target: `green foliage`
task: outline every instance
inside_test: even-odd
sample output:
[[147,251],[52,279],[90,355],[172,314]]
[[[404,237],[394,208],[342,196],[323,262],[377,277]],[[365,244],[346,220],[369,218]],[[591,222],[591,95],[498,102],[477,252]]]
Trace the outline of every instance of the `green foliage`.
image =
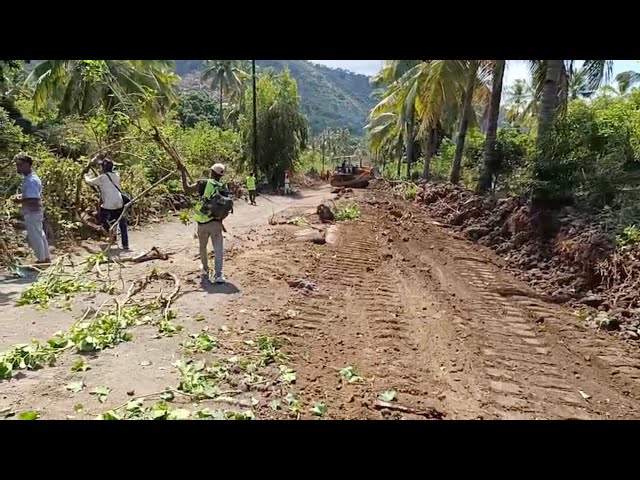
[[388,390],[383,392],[377,397],[381,400],[387,402],[391,402],[397,399],[397,392],[392,390]]
[[40,416],[41,415],[37,412],[31,411],[26,411],[28,412],[23,412],[17,417],[21,420],[37,420]]
[[158,327],[158,332],[160,336],[171,337],[178,333],[182,331],[183,326],[174,324],[169,318],[161,318],[157,325]]
[[196,353],[201,352],[210,351],[218,347],[218,342],[216,338],[209,335],[205,333],[200,333],[198,334],[193,334],[189,335],[189,339],[183,343],[183,347],[190,353]]
[[[260,76],[257,81],[258,137],[258,158],[257,167],[264,175],[270,184],[274,186],[283,186],[285,171],[293,169],[300,154],[305,148],[307,139],[307,120],[300,110],[300,100],[296,83],[287,70],[279,74],[269,72]],[[245,152],[253,152],[253,140],[254,134],[251,114],[241,116],[239,124],[245,139]],[[253,153],[247,157],[243,166],[245,170],[249,170],[253,164]],[[248,89],[246,101],[248,105],[252,104],[252,92]]]
[[96,396],[99,402],[101,403],[105,403],[108,397],[111,392],[111,388],[104,386],[98,386],[90,392],[88,392],[92,395]]
[[341,377],[346,380],[350,383],[359,383],[364,381],[363,378],[358,375],[354,366],[349,366],[344,368],[339,372]]
[[[520,175],[526,175],[531,166],[531,160],[535,155],[535,140],[532,135],[523,133],[518,129],[511,127],[499,129],[495,146],[497,153],[494,164],[489,165],[492,174],[492,183],[493,191],[504,191],[508,193],[522,193],[523,186],[520,179]],[[478,172],[483,160],[485,143],[483,138],[477,131],[469,132],[463,165],[467,171]],[[474,178],[472,184],[476,184]]]
[[312,408],[310,408],[311,413],[316,416],[320,417],[324,417],[327,411],[327,405],[322,402],[315,402]]
[[57,277],[43,277],[23,291],[20,297],[16,303],[17,306],[32,305],[37,305],[41,308],[46,308],[51,300],[62,297],[66,300],[70,300],[75,293],[84,292],[93,292],[97,290],[97,286],[94,282],[88,281],[81,281],[75,278],[68,279]]
[[556,122],[554,134],[549,136],[541,147],[540,153],[533,169],[532,192],[536,198],[547,203],[560,204],[577,198],[597,206],[613,205],[621,189],[637,185],[640,154],[640,110],[634,102],[623,98],[612,99],[605,97],[600,97],[591,103],[578,100],[571,102],[566,115]]
[[0,379],[7,379],[11,378],[15,370],[25,370],[23,369],[35,370],[54,363],[56,358],[56,348],[50,345],[43,345],[34,340],[31,344],[22,344],[16,345],[10,350],[0,355]]
[[414,201],[418,193],[418,187],[416,184],[410,183],[404,191],[403,194],[404,199],[408,201]]
[[289,367],[286,366],[281,364],[280,369],[281,374],[280,375],[279,380],[286,384],[291,384],[295,383],[297,376],[295,371]]
[[285,401],[290,411],[296,414],[300,412],[301,408],[301,396],[295,393],[290,393],[285,397]]
[[336,221],[343,221],[354,220],[360,217],[360,212],[358,206],[355,204],[352,204],[336,208],[335,215]]
[[623,251],[627,250],[640,243],[640,229],[635,224],[630,226],[626,226],[620,234],[616,236],[616,245],[617,249]]
[[[13,156],[21,151],[27,143],[28,139],[23,133],[22,129],[17,125],[14,120],[10,118],[9,113],[4,108],[0,107],[0,157],[12,158]],[[12,168],[12,174],[16,169]]]
[[289,358],[280,351],[281,346],[281,342],[275,338],[264,335],[260,335],[257,340],[259,349],[262,356],[260,363],[265,366],[275,362],[278,360],[286,360]]
[[67,335],[60,336],[61,338],[71,343],[80,352],[90,352],[103,350],[107,348],[112,348],[123,342],[132,341],[133,335],[126,330],[139,322],[139,311],[134,308],[121,310],[119,315],[117,311],[100,313],[97,319],[90,322],[84,321],[75,324]]
[[180,221],[183,225],[188,225],[190,224],[192,220],[192,216],[190,211],[180,211],[178,217]]
[[95,132],[90,130],[91,122],[85,122],[80,117],[75,116],[65,117],[44,123],[39,126],[37,135],[45,144],[51,150],[61,157],[67,157],[73,159],[78,159],[82,156],[86,156],[97,149],[96,138]]
[[221,162],[228,166],[241,165],[242,153],[242,142],[240,134],[231,130],[225,130],[200,122],[193,128],[176,131],[173,137],[188,164],[196,168],[196,175],[207,172],[214,163]]
[[210,378],[205,368],[205,363],[203,360],[195,362],[191,361],[179,360],[173,364],[178,371],[181,377],[178,389],[183,392],[190,394],[198,398],[214,398],[219,394],[219,389],[214,380]]
[[[103,312],[91,321],[86,321],[82,319],[74,324],[68,332],[56,332],[53,337],[44,344],[34,340],[31,344],[17,344],[0,356],[0,380],[11,378],[15,370],[35,370],[48,365],[53,365],[58,355],[65,350],[73,348],[77,352],[92,352],[114,347],[119,343],[132,340],[132,333],[125,331],[130,327],[141,324],[148,320],[141,317],[142,310],[137,307],[122,309],[116,309],[111,312]],[[83,360],[78,360],[71,369],[74,371],[84,371],[89,368]]]
[[220,115],[218,104],[216,100],[210,95],[203,91],[195,91],[191,90],[180,94],[178,98],[177,113],[179,119],[182,126],[186,128],[191,128],[195,126],[199,123],[206,123],[211,126],[215,126],[219,125]]
[[71,369],[72,371],[77,372],[83,372],[88,370],[91,368],[86,362],[84,359],[78,359],[74,364]]
[[83,390],[85,386],[86,386],[82,380],[78,381],[75,381],[68,384],[67,384],[65,388],[73,393],[77,393]]

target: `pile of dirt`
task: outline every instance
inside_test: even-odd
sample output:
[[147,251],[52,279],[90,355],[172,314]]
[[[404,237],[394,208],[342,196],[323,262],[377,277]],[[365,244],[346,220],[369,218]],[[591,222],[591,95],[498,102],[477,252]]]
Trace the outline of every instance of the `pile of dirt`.
[[640,339],[640,301],[637,294],[640,283],[640,248],[634,247],[621,252],[615,250],[615,240],[607,228],[606,221],[596,214],[567,207],[554,211],[538,209],[522,197],[512,197],[499,199],[478,195],[461,187],[448,184],[427,184],[421,186],[415,201],[432,217],[441,220],[471,240],[494,250],[503,256],[510,270],[533,286],[545,292],[558,302],[585,309],[584,317],[591,325],[609,329],[620,329],[625,337],[634,340]]
[[296,173],[293,177],[291,183],[294,186],[300,188],[312,188],[317,187],[325,183],[323,179],[316,175],[304,174],[300,173]]

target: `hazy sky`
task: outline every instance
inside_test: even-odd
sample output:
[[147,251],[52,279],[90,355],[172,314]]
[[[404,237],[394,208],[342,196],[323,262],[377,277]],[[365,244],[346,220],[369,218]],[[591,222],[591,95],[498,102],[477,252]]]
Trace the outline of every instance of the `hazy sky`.
[[[354,72],[370,76],[378,72],[382,65],[382,60],[310,60],[311,62],[323,64],[333,68],[340,68]],[[507,65],[507,69],[505,73],[505,84],[511,84],[517,79],[525,79],[529,78],[528,69],[524,61],[514,60],[510,60]],[[640,71],[640,63],[636,60],[616,60],[614,64],[614,76],[621,72],[629,70]]]

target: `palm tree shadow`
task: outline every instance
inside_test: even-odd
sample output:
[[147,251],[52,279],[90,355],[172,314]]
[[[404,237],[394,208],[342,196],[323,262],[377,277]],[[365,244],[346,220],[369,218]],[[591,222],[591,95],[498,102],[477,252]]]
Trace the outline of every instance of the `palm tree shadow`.
[[216,284],[209,281],[205,279],[201,279],[201,285],[202,289],[208,293],[213,294],[226,294],[230,295],[233,294],[240,293],[240,291],[233,283],[229,282],[222,284]]

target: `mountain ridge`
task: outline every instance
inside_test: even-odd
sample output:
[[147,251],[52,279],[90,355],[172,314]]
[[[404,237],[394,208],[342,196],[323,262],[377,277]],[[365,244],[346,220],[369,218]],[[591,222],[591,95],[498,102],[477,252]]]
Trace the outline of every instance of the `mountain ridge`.
[[[303,110],[307,116],[312,134],[317,134],[326,128],[347,128],[352,134],[360,136],[364,135],[364,128],[368,114],[375,104],[375,100],[371,97],[372,89],[369,83],[369,77],[342,69],[334,69],[323,65],[315,64],[306,60],[257,60],[257,68],[273,68],[278,71],[288,68],[292,75],[297,81]],[[204,60],[175,60],[176,73],[182,77],[200,72],[204,64]]]

